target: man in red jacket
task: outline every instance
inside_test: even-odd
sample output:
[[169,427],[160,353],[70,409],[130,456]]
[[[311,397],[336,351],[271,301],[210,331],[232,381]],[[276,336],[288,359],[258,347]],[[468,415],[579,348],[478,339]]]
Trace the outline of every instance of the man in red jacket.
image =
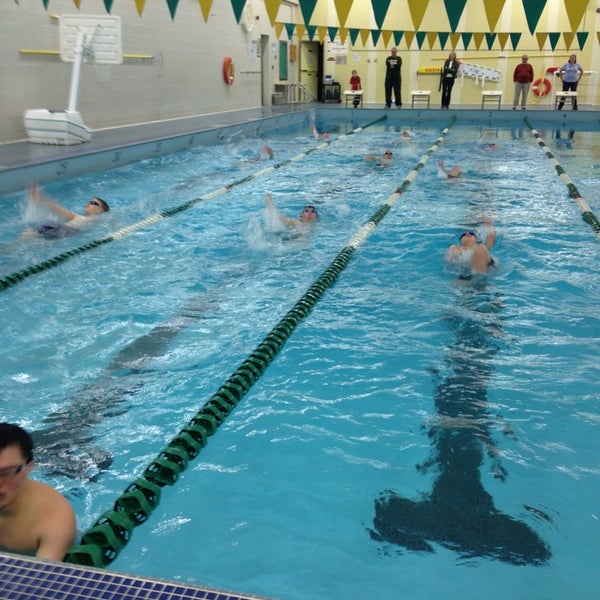
[[521,103],[522,110],[526,110],[526,102],[530,86],[534,79],[534,74],[533,67],[528,62],[528,55],[522,55],[521,63],[516,65],[513,75],[513,81],[515,84],[515,88],[513,102],[513,110],[515,110],[519,102],[519,97],[522,96]]

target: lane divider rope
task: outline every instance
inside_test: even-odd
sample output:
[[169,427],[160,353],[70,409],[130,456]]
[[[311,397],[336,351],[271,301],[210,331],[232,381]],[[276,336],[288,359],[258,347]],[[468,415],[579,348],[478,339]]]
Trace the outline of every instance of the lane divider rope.
[[146,468],[141,476],[128,486],[123,494],[116,500],[112,509],[102,514],[81,537],[80,544],[72,547],[65,558],[67,562],[101,568],[111,563],[125,546],[131,537],[134,528],[147,520],[160,501],[163,486],[175,484],[180,474],[187,468],[189,461],[196,458],[206,443],[268,367],[297,327],[309,314],[328,289],[332,287],[357,250],[367,239],[442,142],[457,119],[454,115],[449,124],[400,185],[334,259],[329,266],[230,377],[201,408],[195,415]]
[[583,220],[590,225],[600,240],[600,222],[591,210],[589,206],[567,173],[545,143],[539,133],[532,125],[530,120],[527,116],[524,121],[534,136],[538,144],[555,168],[558,175],[567,187],[570,196],[579,206]]
[[201,202],[211,200],[229,192],[233,188],[253,180],[301,159],[316,151],[327,147],[333,142],[344,138],[350,135],[359,133],[368,127],[384,120],[388,117],[385,115],[368,123],[362,127],[358,127],[347,133],[326,141],[291,158],[258,171],[197,198],[186,202],[180,205],[156,214],[89,243],[62,253],[51,258],[8,275],[0,279],[0,291],[6,290],[31,276],[48,270],[61,264],[74,257],[109,243],[120,239],[142,228],[155,224],[164,219],[176,215],[189,209]]

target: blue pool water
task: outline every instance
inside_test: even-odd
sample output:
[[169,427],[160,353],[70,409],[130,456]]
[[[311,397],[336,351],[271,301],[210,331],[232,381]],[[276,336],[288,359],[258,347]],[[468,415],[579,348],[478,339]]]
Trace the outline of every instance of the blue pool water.
[[[597,594],[598,498],[599,242],[526,127],[499,130],[457,124],[307,319],[173,487],[165,487],[160,504],[109,568],[279,598],[444,597],[537,598],[592,597]],[[411,126],[412,138],[402,142],[398,130],[376,124],[276,170],[232,187],[230,191],[22,281],[2,293],[2,417],[39,432],[39,477],[60,488],[75,505],[81,530],[92,525],[252,351],[392,193],[440,135],[440,129]],[[49,184],[43,188],[75,209],[94,194],[109,200],[112,210],[97,226],[73,240],[16,240],[31,215],[23,192],[2,197],[0,207],[3,276],[240,180],[267,165],[252,160],[264,140],[236,135],[213,147],[159,157],[109,172]],[[499,236],[493,253],[500,266],[490,279],[461,285],[444,265],[444,252],[464,228],[472,229],[484,218],[494,218]],[[541,133],[598,216],[600,132],[576,132],[572,146],[557,141],[553,130]],[[308,202],[320,209],[320,223],[296,237],[270,231],[262,203],[267,189],[280,209],[292,217]],[[316,146],[306,127],[266,139],[282,162]],[[390,147],[396,157],[387,169],[365,163],[364,155]],[[466,176],[456,181],[439,178],[436,160],[461,166]],[[349,128],[335,125],[332,138]]]

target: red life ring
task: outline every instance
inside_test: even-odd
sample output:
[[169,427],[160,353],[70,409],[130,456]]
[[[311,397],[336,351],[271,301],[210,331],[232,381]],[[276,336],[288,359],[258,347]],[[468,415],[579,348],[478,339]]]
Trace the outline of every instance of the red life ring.
[[545,78],[540,78],[533,82],[532,88],[535,95],[541,97],[545,96],[549,94],[551,90],[551,84],[549,80]]
[[223,76],[225,81],[227,85],[232,85],[234,81],[235,75],[235,71],[233,62],[231,56],[226,56],[223,63]]

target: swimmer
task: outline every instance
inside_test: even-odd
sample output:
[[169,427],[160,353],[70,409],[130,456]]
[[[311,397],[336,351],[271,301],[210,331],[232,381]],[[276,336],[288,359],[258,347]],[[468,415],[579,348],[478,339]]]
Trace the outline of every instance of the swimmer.
[[494,226],[492,221],[485,221],[483,224],[487,227],[488,231],[485,242],[481,242],[474,231],[464,231],[459,238],[460,244],[454,244],[450,246],[446,253],[446,262],[455,270],[461,271],[460,279],[467,279],[474,274],[484,274],[488,272],[489,268],[495,264],[493,258],[490,253],[490,249],[494,246],[496,237]]
[[319,133],[314,122],[312,124],[312,129],[313,137],[316,139],[322,138],[324,139],[328,139],[329,135],[327,132]]
[[290,227],[309,224],[309,223],[314,222],[318,219],[318,213],[316,209],[313,205],[308,205],[303,208],[298,218],[291,218],[284,215],[279,212],[273,203],[271,194],[267,193],[265,196],[265,208],[272,214],[276,214],[283,225]]
[[457,166],[450,167],[450,171],[446,169],[442,160],[438,160],[438,166],[441,173],[443,175],[447,178],[455,178],[459,177],[463,174],[461,169]]
[[29,198],[32,202],[43,206],[64,220],[64,223],[54,223],[44,224],[30,229],[24,234],[27,236],[34,234],[38,234],[48,239],[54,239],[75,234],[80,229],[88,223],[93,217],[109,211],[109,206],[103,199],[96,197],[91,199],[84,207],[84,214],[78,214],[62,206],[43,194],[37,184],[31,184],[29,192]]
[[391,162],[393,158],[393,153],[389,150],[385,150],[382,156],[378,156],[374,154],[367,154],[365,158],[365,162],[375,162],[379,166],[388,166]]

